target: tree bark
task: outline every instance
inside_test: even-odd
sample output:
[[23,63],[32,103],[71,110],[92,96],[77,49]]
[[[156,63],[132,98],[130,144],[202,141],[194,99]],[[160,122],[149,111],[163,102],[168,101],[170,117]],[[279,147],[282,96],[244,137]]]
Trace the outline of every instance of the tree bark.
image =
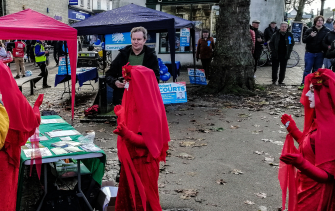
[[306,2],[306,0],[299,0],[299,4],[297,10],[297,14],[295,18],[295,21],[301,21],[302,19],[304,9]]
[[255,87],[253,66],[254,64],[254,60],[252,54],[252,42],[249,30],[250,28],[249,24],[250,16],[250,0],[221,0],[219,4],[220,8],[220,12],[216,26],[217,35],[213,61],[210,67],[210,81],[208,85],[205,89],[207,92],[214,93],[223,92],[221,93],[240,94],[253,94],[252,91]]

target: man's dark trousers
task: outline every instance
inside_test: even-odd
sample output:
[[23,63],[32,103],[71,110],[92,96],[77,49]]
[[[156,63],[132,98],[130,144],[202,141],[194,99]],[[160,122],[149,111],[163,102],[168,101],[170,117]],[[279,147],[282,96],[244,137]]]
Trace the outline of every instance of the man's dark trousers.
[[278,58],[272,58],[272,82],[275,83],[277,81],[278,77],[278,69],[280,65],[279,78],[278,82],[279,84],[283,83],[285,76],[286,68],[288,59],[285,58],[285,56],[283,56]]
[[205,70],[205,75],[207,80],[209,77],[209,67],[212,59],[210,58],[208,59],[201,59],[203,69]]

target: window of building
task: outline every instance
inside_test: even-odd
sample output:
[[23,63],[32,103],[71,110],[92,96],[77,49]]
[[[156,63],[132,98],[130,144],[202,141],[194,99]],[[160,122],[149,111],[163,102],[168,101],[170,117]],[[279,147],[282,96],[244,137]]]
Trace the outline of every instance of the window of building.
[[80,0],[80,6],[83,7],[84,7],[84,0]]
[[101,0],[97,0],[97,9],[100,10],[101,8]]
[[90,9],[91,7],[91,0],[87,0],[87,9]]
[[[161,8],[162,11],[176,16],[184,19],[194,21],[196,25],[195,32],[196,30],[195,36],[196,44],[200,37],[202,29],[207,29],[210,31],[210,35],[215,38],[216,37],[215,26],[216,20],[219,14],[219,8],[218,4],[213,3],[209,4],[199,4],[177,5],[162,5]],[[175,40],[175,48],[177,53],[188,52],[192,52],[192,43],[189,31],[191,29],[182,29],[176,31]],[[169,53],[168,33],[160,33],[159,53]]]

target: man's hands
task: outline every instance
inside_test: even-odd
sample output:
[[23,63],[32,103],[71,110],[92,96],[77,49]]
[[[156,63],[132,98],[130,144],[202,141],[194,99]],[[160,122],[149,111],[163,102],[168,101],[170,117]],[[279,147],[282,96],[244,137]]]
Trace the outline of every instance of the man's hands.
[[126,83],[125,82],[121,83],[118,79],[116,82],[115,80],[115,84],[117,88],[124,88],[124,87]]
[[259,42],[260,42],[264,41],[260,38],[257,38],[258,43]]
[[315,31],[311,32],[310,36],[311,35],[313,37],[315,37],[317,34],[317,32],[313,32]]

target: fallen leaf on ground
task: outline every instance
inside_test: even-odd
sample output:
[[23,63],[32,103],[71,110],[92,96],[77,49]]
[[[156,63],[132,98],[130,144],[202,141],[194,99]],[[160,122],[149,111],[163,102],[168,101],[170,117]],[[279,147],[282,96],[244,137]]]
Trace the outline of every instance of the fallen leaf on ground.
[[197,131],[204,133],[209,133],[210,131],[206,129],[200,129]]
[[265,152],[262,151],[254,151],[255,154],[261,155]]
[[190,199],[192,197],[196,197],[198,192],[196,189],[182,189],[176,190],[177,193],[181,193],[183,194],[179,197],[182,199],[187,200],[185,199]]
[[255,195],[261,198],[266,198],[267,194],[266,196],[266,193],[255,193]]
[[186,153],[180,153],[177,157],[184,159],[192,160],[195,158],[193,156]]
[[224,128],[221,127],[216,129],[217,132],[220,132],[224,131]]
[[198,143],[196,144],[195,144],[191,147],[200,147],[207,146],[207,144],[205,143]]
[[237,129],[241,127],[238,125],[235,126],[231,125],[231,129]]
[[105,132],[105,128],[101,128],[102,129],[96,131],[100,132]]
[[222,179],[220,179],[216,181],[217,184],[224,185],[226,182]]
[[274,158],[268,157],[266,157],[264,158],[265,162],[270,163],[274,162]]
[[249,200],[245,200],[247,201],[244,201],[244,203],[250,205],[254,205],[255,203]]
[[183,147],[189,147],[195,145],[195,142],[189,141],[182,141],[184,142],[180,142],[180,146]]
[[237,169],[234,169],[231,171],[232,174],[239,175],[244,173],[242,171]]

